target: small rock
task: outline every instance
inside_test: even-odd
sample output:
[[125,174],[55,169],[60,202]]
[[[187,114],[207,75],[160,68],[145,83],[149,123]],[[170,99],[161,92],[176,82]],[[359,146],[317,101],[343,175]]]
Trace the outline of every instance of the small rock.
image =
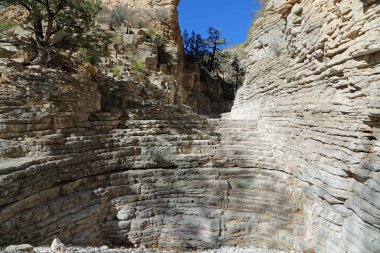
[[41,66],[39,65],[30,65],[26,67],[29,69],[41,69]]
[[110,248],[108,246],[104,245],[100,247],[100,250],[107,250]]
[[52,243],[51,246],[51,251],[54,253],[65,253],[66,249],[65,245],[57,238],[55,238]]
[[27,252],[32,252],[34,248],[32,245],[28,244],[22,244],[20,245],[11,245],[6,248],[5,251],[8,252],[22,251]]

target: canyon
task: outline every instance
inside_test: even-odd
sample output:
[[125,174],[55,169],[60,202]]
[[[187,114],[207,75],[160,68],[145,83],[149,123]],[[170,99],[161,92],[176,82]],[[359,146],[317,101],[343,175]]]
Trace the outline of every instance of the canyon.
[[[181,249],[216,248],[223,246],[262,246],[285,251],[375,253],[380,251],[380,7],[379,1],[340,0],[270,0],[266,7],[264,16],[257,19],[250,32],[246,61],[247,71],[245,83],[238,92],[230,113],[225,113],[228,103],[218,98],[219,88],[200,81],[196,67],[184,63],[177,9],[179,0],[104,0],[104,5],[126,4],[132,9],[165,9],[169,16],[169,23],[153,22],[155,29],[168,39],[164,52],[168,59],[159,58],[154,41],[141,40],[139,33],[121,36],[118,43],[126,45],[128,41],[140,41],[136,48],[148,52],[145,63],[154,62],[151,66],[165,65],[166,77],[155,76],[151,86],[138,76],[118,81],[108,77],[92,78],[86,73],[67,74],[63,71],[23,67],[3,58],[0,62],[0,245],[30,243],[36,245],[48,244],[57,237],[67,244],[100,246],[111,245],[157,247]],[[220,119],[197,114],[201,109],[203,114],[223,113]]]

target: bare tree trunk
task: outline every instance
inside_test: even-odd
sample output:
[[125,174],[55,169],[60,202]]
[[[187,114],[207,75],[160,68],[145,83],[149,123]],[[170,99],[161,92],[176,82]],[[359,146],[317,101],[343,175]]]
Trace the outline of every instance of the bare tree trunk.
[[238,83],[239,79],[238,74],[236,74],[235,85],[235,96],[237,93],[238,87]]
[[46,51],[42,49],[39,49],[38,52],[37,56],[31,63],[31,64],[36,65],[46,65],[46,64],[48,61],[48,55]]
[[37,56],[31,63],[35,65],[37,65],[46,64],[47,58],[47,50],[45,50],[46,44],[44,41],[44,36],[43,32],[42,21],[41,19],[37,19],[34,23],[33,25],[34,27],[34,32],[36,45],[38,52]]
[[40,65],[47,66],[48,64],[51,60],[51,56],[50,51],[51,51],[50,46],[46,43],[37,41],[37,56],[31,63],[35,65]]
[[212,72],[214,67],[215,57],[216,52],[217,48],[217,44],[215,43],[213,46],[213,50],[211,56],[211,58],[209,64],[209,72]]

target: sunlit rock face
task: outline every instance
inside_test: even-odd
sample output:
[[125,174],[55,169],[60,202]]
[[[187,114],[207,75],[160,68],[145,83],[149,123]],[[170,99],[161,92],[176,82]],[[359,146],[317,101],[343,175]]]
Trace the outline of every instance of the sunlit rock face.
[[182,40],[178,20],[178,16],[177,7],[179,3],[179,0],[102,0],[103,5],[109,8],[113,8],[116,6],[124,6],[131,10],[145,10],[147,14],[154,17],[155,21],[150,24],[152,27],[157,29],[156,32],[162,33],[167,38],[171,41],[168,42],[174,43],[182,49]]
[[179,4],[179,0],[102,0],[102,3],[106,6],[114,6],[119,4],[124,5],[124,4],[132,8],[154,8],[164,6],[176,6]]
[[378,1],[312,1],[270,1],[264,17],[257,20],[250,36],[251,41],[248,51],[246,84],[240,89],[231,114],[232,119],[249,119],[257,121],[259,132],[265,134],[270,140],[276,161],[282,172],[294,177],[296,182],[304,184],[301,210],[304,214],[305,240],[316,252],[380,252],[380,159],[379,155],[380,145],[379,95],[380,73],[380,6]]
[[135,12],[134,18],[140,19],[141,24],[137,24],[138,27],[133,28],[144,28],[151,31],[156,36],[160,36],[161,38],[159,60],[165,64],[169,72],[177,79],[178,85],[175,97],[176,97],[175,103],[185,103],[189,92],[183,88],[183,64],[184,58],[181,33],[178,20],[178,13],[177,8],[179,4],[179,0],[102,0],[103,6],[110,9],[122,7],[128,9],[127,20],[129,15]]

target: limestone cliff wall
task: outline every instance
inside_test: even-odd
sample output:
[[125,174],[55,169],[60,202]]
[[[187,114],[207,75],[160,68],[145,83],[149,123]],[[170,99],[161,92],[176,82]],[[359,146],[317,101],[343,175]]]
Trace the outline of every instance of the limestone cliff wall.
[[246,82],[239,92],[231,113],[233,119],[250,119],[258,122],[258,131],[271,138],[274,154],[280,170],[285,174],[294,176],[296,181],[303,186],[302,209],[304,214],[305,232],[305,240],[317,252],[380,252],[380,246],[380,155],[380,116],[379,112],[380,64],[380,1],[367,1],[351,0],[343,1],[315,0],[289,1],[277,0],[270,1],[266,9],[266,15],[256,21],[251,31]]
[[44,70],[29,68],[1,59],[0,66],[0,245],[20,243],[47,244],[56,236],[66,243],[93,245],[134,245],[186,248],[215,247],[226,245],[252,245],[305,252],[370,253],[379,252],[380,147],[379,58],[379,3],[374,1],[304,1],[270,1],[264,18],[257,20],[251,36],[246,83],[240,90],[229,119],[211,120],[195,115],[187,106],[173,105],[162,89],[150,86],[137,78],[116,81],[112,78],[95,78],[48,69]]
[[[158,48],[158,61],[166,66],[165,72],[167,72],[176,79],[174,103],[181,103],[185,103],[188,95],[188,91],[184,89],[183,84],[183,64],[184,58],[183,51],[182,38],[178,20],[178,13],[177,8],[180,0],[156,0],[152,1],[144,0],[139,1],[135,0],[102,0],[103,5],[109,8],[115,8],[115,6],[124,6],[133,11],[138,11],[138,18],[144,21],[143,28],[154,31],[155,36],[159,35],[162,39]],[[123,38],[123,33],[119,35]],[[142,28],[140,27],[132,27],[135,28]]]

